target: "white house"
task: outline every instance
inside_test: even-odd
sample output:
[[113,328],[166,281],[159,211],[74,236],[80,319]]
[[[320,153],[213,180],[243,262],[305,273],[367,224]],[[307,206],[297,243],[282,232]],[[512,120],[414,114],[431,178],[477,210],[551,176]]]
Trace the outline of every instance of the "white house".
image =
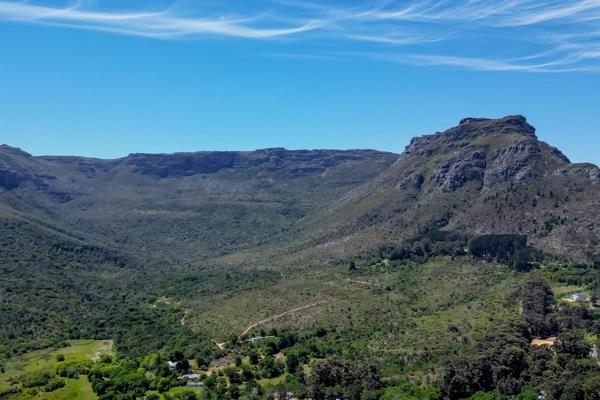
[[274,338],[276,338],[276,336],[268,335],[270,336],[261,336],[253,337],[247,340],[247,342],[252,342],[252,343],[257,341],[269,339]]
[[588,300],[588,296],[586,294],[582,293],[575,293],[577,294],[572,294],[570,297],[571,301],[578,302],[583,302]]
[[167,364],[170,370],[174,370],[177,366],[178,363],[177,362],[169,361],[171,360],[167,361]]

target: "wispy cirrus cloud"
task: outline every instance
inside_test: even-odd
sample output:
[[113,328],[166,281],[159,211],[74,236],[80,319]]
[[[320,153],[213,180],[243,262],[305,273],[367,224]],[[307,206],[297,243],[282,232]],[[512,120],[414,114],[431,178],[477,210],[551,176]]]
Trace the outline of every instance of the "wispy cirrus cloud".
[[[131,2],[120,2],[118,7],[108,8],[107,1],[80,1],[57,5],[44,0],[26,1],[0,0],[0,20],[24,23],[53,25],[67,28],[95,30],[160,39],[196,38],[214,36],[226,36],[250,39],[270,39],[288,37],[314,42],[311,48],[313,59],[329,59],[366,57],[407,64],[438,65],[484,71],[541,72],[600,72],[600,0],[346,0],[324,0],[317,3],[295,0],[264,0],[252,3],[235,1],[178,3],[172,1],[167,8],[151,9],[146,2],[133,6]],[[289,57],[294,51],[294,44],[283,42],[281,52]],[[306,48],[298,52],[306,59]]]
[[315,29],[319,26],[319,22],[310,20],[297,24],[281,24],[275,25],[264,16],[259,15],[247,16],[231,16],[219,15],[187,17],[178,14],[174,8],[156,12],[132,11],[101,11],[87,8],[84,1],[77,2],[61,7],[23,2],[14,2],[0,1],[0,18],[5,20],[53,25],[74,28],[97,30],[156,38],[177,38],[206,35],[218,35],[257,39],[262,38],[269,38],[297,34]]

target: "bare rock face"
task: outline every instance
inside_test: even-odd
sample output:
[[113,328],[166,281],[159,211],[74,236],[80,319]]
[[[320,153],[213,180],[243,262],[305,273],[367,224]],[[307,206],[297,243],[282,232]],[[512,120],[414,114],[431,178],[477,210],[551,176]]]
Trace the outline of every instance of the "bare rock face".
[[541,159],[543,153],[537,143],[529,141],[520,141],[522,142],[511,143],[505,147],[496,151],[492,161],[485,173],[484,182],[484,186],[487,190],[495,185],[513,177],[517,177],[517,180],[522,181],[536,176],[535,172],[530,166]]
[[567,167],[554,171],[553,175],[558,177],[563,176],[578,178],[588,179],[592,184],[599,185],[600,183],[600,168],[594,165],[588,164],[572,164]]
[[412,173],[409,174],[399,182],[397,183],[395,188],[398,190],[403,190],[407,189],[412,190],[420,190],[423,185],[425,181],[425,177],[419,173]]
[[431,177],[431,181],[438,185],[443,192],[451,192],[455,191],[471,181],[476,181],[479,187],[481,186],[486,164],[485,152],[481,150],[475,150],[462,153],[450,161],[443,164],[434,171]]
[[[459,125],[445,131],[412,139],[406,150],[399,158],[399,162],[411,166],[430,165],[430,175],[423,173],[426,182],[430,181],[433,185],[428,191],[438,188],[447,193],[456,191],[471,182],[470,187],[485,191],[489,191],[510,180],[517,182],[526,182],[555,169],[559,169],[570,164],[569,160],[558,150],[538,140],[534,128],[521,116],[510,116],[499,119],[466,118],[460,121]],[[578,172],[589,175],[594,180],[595,169]],[[431,166],[437,159],[444,160]],[[564,173],[577,173],[570,169]]]
[[[202,174],[215,174],[224,170],[239,171],[258,169],[262,171],[274,171],[281,175],[296,177],[319,174],[324,172],[331,168],[345,163],[362,162],[378,156],[379,152],[368,150],[341,151],[333,150],[302,150],[290,151],[279,148],[257,150],[252,152],[234,152],[226,151],[165,154],[131,154],[122,161],[133,169],[134,173],[162,178],[184,177]],[[388,152],[387,158],[394,161],[398,156]]]
[[[600,168],[590,164],[573,164],[557,149],[539,140],[534,129],[523,116],[509,116],[499,119],[465,118],[456,126],[445,131],[412,139],[406,150],[390,168],[356,198],[368,205],[369,210],[360,215],[348,230],[364,229],[370,231],[376,229],[371,225],[382,224],[379,228],[388,236],[399,242],[421,235],[434,227],[448,231],[454,230],[473,235],[491,233],[527,235],[531,243],[542,250],[587,262],[588,254],[600,254],[600,217],[595,211],[600,193]],[[401,226],[390,234],[380,221],[385,221],[386,226]],[[360,209],[360,205],[344,204],[344,212],[350,209]],[[366,241],[358,238],[356,243]]]
[[[418,161],[421,165],[426,165],[439,157],[446,160],[432,167],[429,179],[435,187],[446,193],[455,191],[469,183],[481,190],[488,190],[496,185],[513,178],[522,181],[534,178],[538,174],[533,166],[543,158],[543,149],[535,134],[535,128],[528,124],[523,116],[509,116],[501,119],[467,118],[460,121],[459,125],[446,131],[414,138],[400,157],[400,163],[413,164]],[[556,157],[568,162],[562,154]]]
[[523,139],[537,139],[534,127],[527,123],[526,119],[522,116],[510,116],[499,119],[471,118],[466,118],[460,121],[459,125],[442,132],[413,138],[401,157],[418,156],[430,156],[435,153],[455,147],[468,144],[474,141],[484,139],[489,136],[510,137],[519,137]]
[[164,154],[134,154],[127,157],[127,164],[134,166],[134,172],[147,175],[154,175],[159,177],[188,176],[205,173],[214,173],[225,168],[232,168],[234,161],[234,152],[203,152],[201,153],[187,153],[163,155]]
[[490,134],[499,133],[504,134],[517,133],[521,135],[530,137],[536,139],[535,128],[528,123],[525,117],[518,115],[512,115],[500,119],[472,118],[466,118],[460,121],[458,127],[450,129],[449,131],[458,130],[465,130],[473,132],[478,135],[482,136]]

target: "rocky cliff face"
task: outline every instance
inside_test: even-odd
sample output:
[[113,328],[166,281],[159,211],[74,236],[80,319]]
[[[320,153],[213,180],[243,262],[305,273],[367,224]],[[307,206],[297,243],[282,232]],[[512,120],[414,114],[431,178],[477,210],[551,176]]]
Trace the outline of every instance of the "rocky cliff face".
[[367,150],[338,151],[334,150],[302,150],[290,151],[280,148],[274,148],[247,152],[207,152],[164,154],[132,154],[122,160],[124,164],[132,166],[135,173],[157,176],[161,178],[196,175],[201,174],[213,174],[226,169],[241,172],[259,168],[263,171],[270,171],[280,173],[285,172],[291,174],[308,174],[321,173],[333,167],[350,162],[359,162],[372,160],[385,155],[390,161],[398,157],[393,154]]
[[410,164],[417,160],[431,164],[434,168],[430,176],[436,187],[445,192],[452,192],[464,186],[467,182],[476,181],[479,188],[483,190],[491,190],[496,185],[514,179],[518,182],[535,178],[540,167],[558,167],[570,164],[569,160],[558,150],[547,145],[537,139],[534,128],[521,116],[510,116],[498,120],[475,118],[463,119],[458,126],[437,134],[424,136],[413,139],[401,157],[399,163]]
[[414,138],[396,162],[374,181],[350,194],[332,210],[334,214],[327,222],[336,219],[336,214],[345,216],[346,223],[333,229],[324,229],[327,233],[316,242],[339,256],[352,247],[376,246],[378,238],[385,237],[388,242],[398,243],[432,229],[458,230],[476,235],[484,233],[512,233],[528,235],[530,242],[543,250],[581,260],[600,259],[600,217],[593,210],[598,207],[600,197],[599,168],[590,164],[572,164],[560,151],[538,139],[534,128],[521,116],[510,116],[499,119],[465,118],[458,125],[446,131]]
[[433,183],[444,192],[452,192],[457,190],[468,182],[474,181],[481,185],[483,184],[483,180],[486,170],[486,159],[485,152],[481,149],[467,149],[458,151],[458,154],[448,161],[443,163],[433,171],[430,178]]

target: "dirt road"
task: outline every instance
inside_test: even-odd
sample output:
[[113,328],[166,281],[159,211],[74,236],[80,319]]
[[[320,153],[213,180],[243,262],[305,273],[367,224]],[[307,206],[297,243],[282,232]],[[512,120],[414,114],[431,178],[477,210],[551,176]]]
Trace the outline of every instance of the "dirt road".
[[288,315],[296,312],[300,311],[326,303],[328,301],[325,300],[307,305],[290,310],[284,312],[270,317],[257,322],[249,326],[240,334],[239,338],[243,338],[246,335],[253,329],[258,326]]

